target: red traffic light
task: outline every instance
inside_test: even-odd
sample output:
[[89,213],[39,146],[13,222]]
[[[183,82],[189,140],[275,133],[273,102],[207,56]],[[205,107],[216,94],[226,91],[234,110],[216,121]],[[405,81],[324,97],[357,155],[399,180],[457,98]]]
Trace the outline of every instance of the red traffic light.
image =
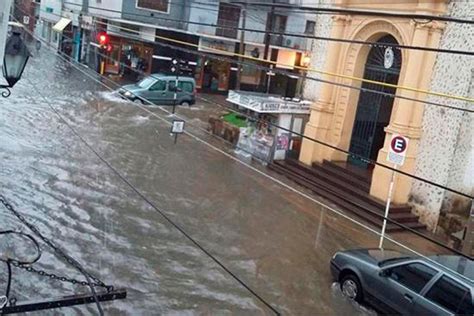
[[102,32],[98,34],[97,38],[100,45],[103,46],[107,45],[109,43],[110,39],[109,35],[103,32]]

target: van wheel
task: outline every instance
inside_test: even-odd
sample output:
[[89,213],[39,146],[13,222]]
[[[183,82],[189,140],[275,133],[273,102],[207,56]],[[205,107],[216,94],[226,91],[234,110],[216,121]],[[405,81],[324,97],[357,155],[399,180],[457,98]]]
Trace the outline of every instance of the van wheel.
[[357,302],[361,302],[363,298],[362,287],[361,287],[359,279],[353,274],[346,274],[342,279],[340,284],[341,290],[344,296],[345,296],[351,300],[353,300]]
[[179,104],[183,106],[189,106],[187,107],[191,106],[190,102],[188,101],[183,101]]
[[141,99],[137,98],[133,100],[133,102],[139,104],[143,104],[143,101]]

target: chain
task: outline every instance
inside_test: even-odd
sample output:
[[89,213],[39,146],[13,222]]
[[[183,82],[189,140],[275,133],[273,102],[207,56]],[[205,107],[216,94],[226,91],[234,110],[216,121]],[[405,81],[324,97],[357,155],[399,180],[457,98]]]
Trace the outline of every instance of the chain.
[[[12,263],[12,265],[18,268],[37,274],[41,276],[48,277],[53,280],[55,280],[63,282],[67,282],[75,285],[88,286],[88,282],[84,281],[81,281],[76,279],[63,276],[60,276],[56,274],[47,272],[46,271],[37,269],[32,266],[28,265],[24,265],[16,263]],[[96,283],[92,283],[93,286],[100,287],[104,287],[102,284]],[[109,291],[113,291],[113,286],[105,286],[105,288]]]
[[[37,227],[27,221],[25,217],[13,208],[13,206],[0,194],[0,202],[4,205],[6,209],[13,213],[20,221],[32,231],[44,242],[53,249],[56,254],[63,260],[74,267],[94,281],[91,285],[102,287],[109,291],[113,289],[113,286],[108,286],[99,279],[83,269],[79,263],[65,253],[61,249],[48,239],[41,234]],[[14,264],[14,266],[27,270],[27,271],[36,273],[42,276],[48,277],[52,279],[64,282],[68,282],[73,284],[84,285],[89,285],[88,282],[76,280],[72,278],[68,278],[63,276],[59,276],[53,273],[49,273],[45,271],[36,269],[31,266],[24,265],[18,264]]]

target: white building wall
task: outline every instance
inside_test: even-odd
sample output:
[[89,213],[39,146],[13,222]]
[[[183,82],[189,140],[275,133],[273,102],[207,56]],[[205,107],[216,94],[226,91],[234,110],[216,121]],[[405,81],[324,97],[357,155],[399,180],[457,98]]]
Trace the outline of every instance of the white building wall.
[[55,22],[59,21],[60,17],[57,15],[61,15],[62,11],[62,1],[60,0],[43,0],[41,1],[40,12],[40,17],[42,20],[46,20],[51,22]]
[[[474,193],[474,172],[473,129],[474,115],[470,113],[429,105],[425,105],[425,109],[423,121],[423,132],[419,148],[416,170],[416,175],[471,195]],[[420,215],[421,221],[430,227],[448,235],[462,229],[469,212],[469,200],[460,196],[415,180],[411,195],[411,203],[415,208],[415,212]],[[473,57],[452,54],[438,53],[431,84],[430,90],[460,96],[473,96],[473,77],[474,61]],[[442,37],[440,48],[474,51],[474,26],[465,24],[453,23],[448,23]],[[449,15],[460,18],[474,15],[474,1],[452,1],[449,5]],[[427,100],[455,107],[472,108],[472,103],[439,97],[429,96]]]
[[[310,68],[323,70],[326,62],[326,52],[328,48],[329,42],[321,40],[308,40],[307,45],[307,49],[311,54]],[[313,72],[308,72],[304,85],[303,95],[304,99],[316,102],[317,100],[321,89],[322,83],[318,81],[309,79],[307,78],[321,78],[321,75]],[[330,15],[319,15],[314,18],[316,22],[315,33],[317,36],[326,37],[330,37],[332,25],[332,20]]]
[[[110,18],[121,18],[121,14],[123,2],[122,0],[89,0],[89,14],[93,16],[98,16]],[[117,10],[119,12],[113,12]]]
[[[218,13],[216,9],[213,10],[209,10],[204,7],[193,7],[190,11],[190,21],[195,22],[209,24],[217,24]],[[205,34],[210,35],[215,35],[215,27],[193,24],[188,24],[188,31],[195,33]],[[218,6],[216,3],[216,8],[218,8]]]
[[[214,6],[204,7],[192,7],[190,13],[190,21],[216,25],[218,18],[218,3],[214,3]],[[260,31],[265,31],[268,12],[260,9],[256,10],[249,7],[247,10],[245,28]],[[283,14],[288,16],[286,28],[286,32],[299,33],[304,33],[306,24],[306,20],[315,20],[310,15],[285,11]],[[189,24],[188,27],[188,31],[195,33],[215,36],[216,32],[216,28],[212,26]],[[245,31],[245,42],[250,43],[264,43],[265,34],[261,32],[257,32]],[[306,42],[303,38],[287,37],[284,41],[290,48],[301,49],[306,49]],[[235,40],[239,40],[241,31],[238,31]],[[239,25],[242,29],[242,19],[240,19]]]

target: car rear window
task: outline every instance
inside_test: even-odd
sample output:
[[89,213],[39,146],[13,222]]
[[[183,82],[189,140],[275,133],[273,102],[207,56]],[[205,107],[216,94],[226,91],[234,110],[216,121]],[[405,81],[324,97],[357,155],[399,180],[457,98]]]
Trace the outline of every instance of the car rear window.
[[468,288],[445,276],[443,276],[436,282],[426,294],[426,298],[454,313],[464,315],[470,315],[474,314],[474,308],[472,304],[472,297],[470,292]]
[[436,270],[425,265],[420,263],[411,263],[392,268],[389,275],[392,279],[414,291],[418,293],[422,290],[425,285],[437,274]]

